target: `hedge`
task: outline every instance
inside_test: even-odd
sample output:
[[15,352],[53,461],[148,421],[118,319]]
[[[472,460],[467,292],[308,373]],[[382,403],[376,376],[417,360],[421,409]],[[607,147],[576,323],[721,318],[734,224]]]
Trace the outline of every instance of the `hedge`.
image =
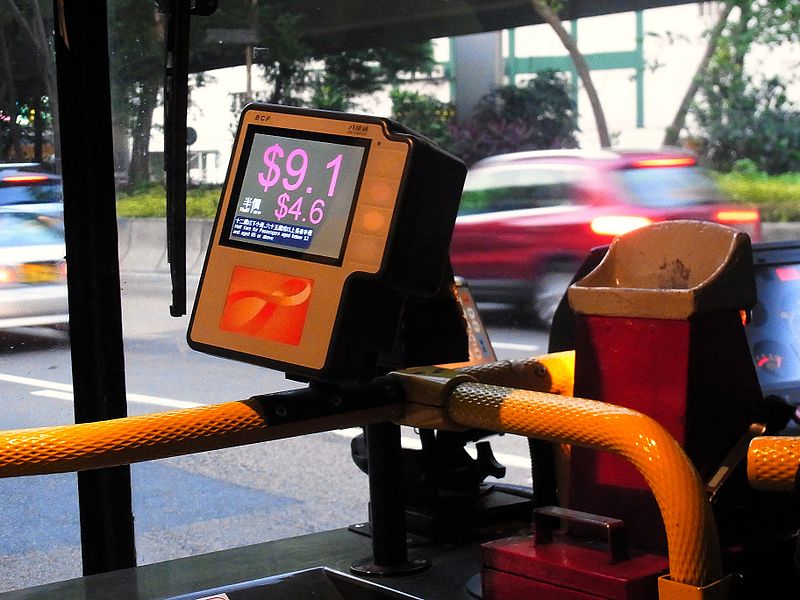
[[736,202],[758,205],[764,221],[775,222],[800,222],[800,173],[789,173],[773,176],[760,173],[751,174],[729,173],[716,175],[717,182],[726,194]]

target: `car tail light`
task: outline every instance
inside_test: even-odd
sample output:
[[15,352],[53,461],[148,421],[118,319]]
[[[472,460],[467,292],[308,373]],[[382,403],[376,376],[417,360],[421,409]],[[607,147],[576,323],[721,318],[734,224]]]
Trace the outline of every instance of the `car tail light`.
[[2,181],[8,183],[29,183],[48,180],[50,176],[44,175],[16,175],[14,176],[7,176],[2,178]]
[[751,209],[747,210],[719,210],[715,215],[715,219],[721,223],[739,224],[757,222],[760,218],[760,213],[756,210]]
[[674,157],[670,158],[662,158],[644,159],[633,162],[632,165],[635,168],[673,167],[679,167],[692,166],[696,164],[696,160],[692,157]]
[[789,266],[785,267],[779,267],[775,269],[775,273],[780,281],[800,281],[800,268],[793,266]]
[[601,235],[615,236],[623,234],[648,225],[652,223],[650,219],[640,216],[618,215],[616,216],[603,216],[592,219],[590,226],[591,230],[596,234]]
[[714,220],[720,223],[737,229],[749,235],[753,241],[760,241],[760,213],[754,209],[724,209],[716,212],[714,216]]
[[15,269],[11,267],[4,266],[0,266],[0,285],[4,284],[13,283],[17,282],[17,277]]

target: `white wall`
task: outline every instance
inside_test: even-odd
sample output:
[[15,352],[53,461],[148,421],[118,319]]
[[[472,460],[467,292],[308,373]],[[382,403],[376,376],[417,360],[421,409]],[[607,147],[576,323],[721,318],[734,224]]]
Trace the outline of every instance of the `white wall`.
[[[244,92],[246,88],[246,67],[241,66],[206,72],[206,82],[200,87],[191,87],[186,125],[195,129],[198,133],[196,142],[189,147],[189,152],[216,152],[213,168],[207,169],[203,181],[207,183],[221,183],[224,179],[227,168],[238,117],[232,110],[232,93]],[[151,136],[150,145],[151,152],[163,152],[163,108],[159,107],[154,115],[154,125]],[[195,181],[199,179],[196,174],[190,173],[190,178]]]

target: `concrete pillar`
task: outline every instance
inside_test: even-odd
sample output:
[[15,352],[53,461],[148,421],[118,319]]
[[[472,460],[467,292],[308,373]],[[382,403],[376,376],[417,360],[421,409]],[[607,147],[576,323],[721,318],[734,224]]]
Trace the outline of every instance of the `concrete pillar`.
[[468,117],[479,99],[503,83],[503,64],[501,34],[500,30],[457,37],[454,39],[452,56],[455,82],[455,90],[454,97],[458,118],[463,119]]

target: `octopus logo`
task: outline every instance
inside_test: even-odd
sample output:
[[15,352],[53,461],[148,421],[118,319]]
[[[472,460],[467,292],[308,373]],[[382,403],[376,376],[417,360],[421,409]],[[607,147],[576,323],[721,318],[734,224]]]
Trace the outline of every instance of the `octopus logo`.
[[309,301],[313,285],[313,280],[293,276],[238,266],[234,268],[220,324],[220,329],[231,332],[294,345],[299,345],[306,320]]

